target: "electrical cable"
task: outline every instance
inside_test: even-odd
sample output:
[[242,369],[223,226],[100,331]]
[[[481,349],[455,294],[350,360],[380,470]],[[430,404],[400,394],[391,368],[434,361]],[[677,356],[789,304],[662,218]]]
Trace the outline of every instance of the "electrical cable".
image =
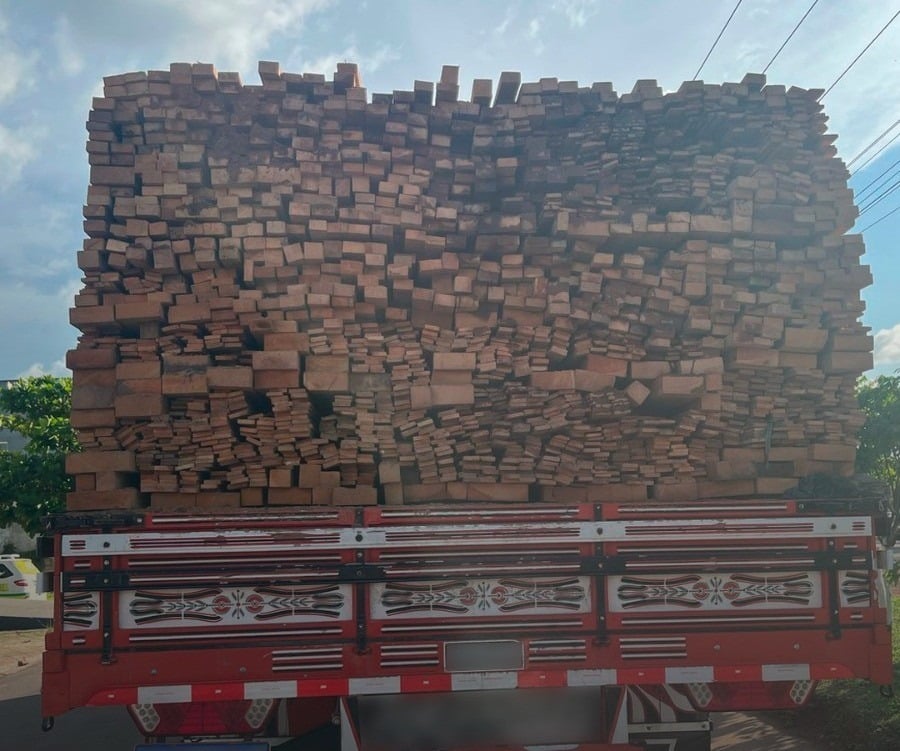
[[877,220],[860,231],[860,234],[862,234],[886,219],[898,211],[900,211],[900,205],[881,217]]
[[861,200],[864,195],[874,189],[879,190],[884,187],[884,184],[891,181],[900,176],[900,159],[897,159],[877,176],[859,189],[853,192],[857,201]]
[[817,101],[821,101],[834,88],[865,53],[900,14],[900,10],[898,10],[873,38],[843,71],[838,77],[818,99]]
[[873,198],[864,206],[860,207],[859,216],[863,215],[869,211],[891,194],[900,189],[900,179],[898,179]]
[[[870,188],[880,181],[882,177],[883,177],[900,164],[900,159],[898,159],[884,170],[884,171],[868,183],[859,190],[855,192],[855,197],[858,202],[861,199],[862,195],[868,192]],[[892,179],[895,175],[891,175],[888,179]]]
[[851,177],[858,172],[863,169],[872,161],[876,158],[895,141],[900,137],[900,131],[892,137],[892,138],[862,164],[851,173]]
[[718,43],[731,21],[743,1],[739,0],[738,1],[715,40],[710,49],[704,58],[697,71],[694,75],[691,80],[698,80],[699,75]]
[[813,2],[778,49],[761,73],[765,74],[776,59],[789,42],[796,32],[819,1],[820,0],[814,0]]
[[898,119],[893,123],[880,134],[861,151],[848,162],[846,166],[849,167],[853,165],[856,161],[864,155],[900,123],[900,119]]

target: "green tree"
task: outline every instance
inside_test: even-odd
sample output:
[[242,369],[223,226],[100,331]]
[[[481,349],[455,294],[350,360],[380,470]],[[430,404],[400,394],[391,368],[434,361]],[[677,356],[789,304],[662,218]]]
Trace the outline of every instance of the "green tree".
[[900,376],[880,376],[872,380],[862,379],[857,388],[858,403],[868,419],[859,434],[859,445],[857,455],[857,469],[880,479],[889,485],[891,495],[892,519],[888,544],[894,544],[900,531]]
[[0,524],[18,523],[31,533],[39,532],[41,516],[65,509],[65,493],[72,489],[71,480],[65,473],[65,454],[79,450],[70,421],[72,379],[49,376],[41,376],[15,381],[8,389],[0,389],[0,427],[20,433],[28,440],[22,451],[0,450]]

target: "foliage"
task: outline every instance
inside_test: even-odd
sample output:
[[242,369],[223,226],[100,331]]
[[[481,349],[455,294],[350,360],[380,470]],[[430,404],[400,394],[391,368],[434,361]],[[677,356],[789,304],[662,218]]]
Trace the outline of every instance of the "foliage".
[[868,419],[859,434],[859,444],[857,454],[857,469],[883,480],[890,487],[893,518],[887,543],[891,545],[895,542],[900,531],[900,376],[886,376],[882,375],[873,380],[861,380],[857,388],[858,403]]
[[[784,718],[785,723],[825,748],[843,751],[896,751],[900,746],[900,695],[889,698],[881,696],[878,687],[861,680],[824,681],[818,688],[809,706]],[[893,629],[894,685],[900,683],[900,630]],[[892,607],[894,623],[900,622],[900,599],[894,598]]]
[[64,509],[65,493],[71,489],[71,479],[65,475],[65,454],[79,450],[70,417],[72,379],[49,376],[41,376],[16,380],[8,389],[0,389],[0,427],[20,433],[27,439],[27,445],[20,451],[0,450],[0,524],[18,523],[31,533],[39,531],[41,516]]

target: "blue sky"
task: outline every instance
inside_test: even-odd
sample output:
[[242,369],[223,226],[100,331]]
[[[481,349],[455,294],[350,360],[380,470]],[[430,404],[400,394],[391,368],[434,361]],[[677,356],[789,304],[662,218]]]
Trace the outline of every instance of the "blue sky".
[[[170,61],[211,62],[220,70],[238,70],[246,83],[258,83],[257,60],[278,60],[285,71],[333,73],[337,61],[357,62],[369,93],[412,88],[414,80],[438,80],[442,64],[460,65],[461,95],[468,96],[473,78],[497,78],[502,70],[519,70],[526,82],[548,77],[582,82],[611,81],[620,94],[631,90],[637,79],[655,78],[666,91],[692,77],[735,4],[732,0],[607,0],[481,1],[217,0],[32,1],[0,0],[0,199],[0,331],[4,342],[0,379],[44,372],[64,373],[64,352],[75,345],[77,332],[67,324],[67,311],[80,284],[75,255],[82,242],[81,215],[88,175],[84,125],[92,98],[102,91],[102,76],[130,71],[167,68]],[[820,0],[767,73],[771,83],[826,89],[898,9],[881,0]],[[900,18],[873,45],[824,101],[841,156],[848,162],[900,117]],[[744,0],[699,77],[710,82],[734,81],[763,68],[810,5],[812,0]],[[864,293],[868,306],[864,319],[876,337],[876,373],[900,369],[900,307],[898,293],[900,210],[864,234],[875,283]],[[900,158],[900,138],[851,179],[858,191]],[[899,189],[874,206],[856,223],[859,230],[900,205]],[[900,130],[900,125],[852,167],[857,167]],[[864,197],[880,196],[878,183]],[[900,174],[884,183],[888,189]]]

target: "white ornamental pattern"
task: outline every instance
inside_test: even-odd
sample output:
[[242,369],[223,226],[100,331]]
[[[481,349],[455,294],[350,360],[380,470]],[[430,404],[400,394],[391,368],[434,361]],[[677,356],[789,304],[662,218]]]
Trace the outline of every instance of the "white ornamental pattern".
[[327,585],[253,587],[219,587],[185,590],[134,590],[122,592],[119,601],[119,622],[122,627],[130,629],[190,628],[212,625],[238,625],[274,623],[316,623],[349,620],[352,616],[351,585],[331,584]]
[[99,612],[100,608],[99,593],[63,593],[62,615],[63,631],[80,631],[97,629],[99,625]]
[[638,610],[646,612],[699,611],[737,611],[805,609],[822,607],[822,583],[820,574],[807,572],[791,573],[754,573],[673,575],[669,576],[639,575],[611,576],[609,583],[610,609],[614,612],[626,612]]
[[591,609],[589,577],[554,578],[483,578],[479,577],[419,582],[390,582],[373,585],[371,600],[371,614],[374,619],[471,618],[522,615],[538,615],[588,613]]

